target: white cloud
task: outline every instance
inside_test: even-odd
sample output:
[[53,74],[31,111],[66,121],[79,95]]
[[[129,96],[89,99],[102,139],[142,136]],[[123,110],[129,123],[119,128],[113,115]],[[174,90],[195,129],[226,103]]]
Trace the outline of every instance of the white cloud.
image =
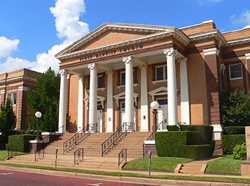
[[245,11],[238,16],[235,15],[231,16],[231,19],[233,23],[240,24],[244,26],[246,29],[246,27],[250,27],[250,10],[247,10]]
[[[81,14],[85,12],[85,0],[56,0],[55,6],[50,8],[51,13],[55,16],[55,26],[57,31],[57,35],[62,41],[62,42],[53,46],[46,52],[41,53],[37,55],[35,61],[30,61],[23,59],[18,58],[14,58],[10,56],[11,52],[16,49],[19,43],[19,40],[14,40],[17,44],[9,53],[5,52],[4,57],[8,57],[7,58],[4,63],[0,63],[0,71],[9,71],[18,69],[23,68],[29,68],[37,71],[44,72],[50,67],[58,72],[59,66],[59,61],[53,56],[57,53],[71,43],[79,39],[87,33],[89,32],[88,24],[80,20]],[[0,59],[1,57],[1,41],[0,43]]]
[[0,59],[3,58],[5,58],[11,55],[12,52],[17,49],[18,46],[20,41],[17,39],[13,39],[13,40],[3,36],[0,36]]
[[6,72],[8,72],[24,68],[29,68],[33,66],[34,65],[33,63],[29,61],[24,59],[11,57],[7,57],[5,61],[6,62],[1,63],[0,66],[0,71],[1,73]]

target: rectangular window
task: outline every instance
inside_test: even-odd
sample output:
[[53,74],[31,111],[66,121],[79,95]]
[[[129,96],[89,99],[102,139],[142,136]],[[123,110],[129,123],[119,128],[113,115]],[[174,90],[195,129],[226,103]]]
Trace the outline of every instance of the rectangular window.
[[103,73],[99,74],[98,75],[98,83],[97,81],[98,88],[105,88],[105,74]]
[[16,103],[16,93],[10,93],[6,96],[8,97],[6,98],[10,100],[12,105],[15,105]]
[[237,63],[235,64],[230,64],[229,67],[229,72],[230,80],[235,80],[244,78],[243,77],[242,69],[242,65],[241,63]]
[[165,64],[161,65],[156,65],[155,68],[155,79],[156,81],[163,80],[167,80],[167,65]]
[[119,85],[125,85],[125,71],[120,71],[119,78]]

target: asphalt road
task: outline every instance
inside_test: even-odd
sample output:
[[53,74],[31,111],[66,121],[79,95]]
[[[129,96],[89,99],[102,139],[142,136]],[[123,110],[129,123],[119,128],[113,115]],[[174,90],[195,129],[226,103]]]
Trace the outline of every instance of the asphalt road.
[[116,181],[109,181],[97,180],[86,178],[80,178],[64,176],[60,176],[46,175],[35,173],[20,172],[18,171],[6,170],[0,169],[0,186],[143,186],[140,184],[127,183]]

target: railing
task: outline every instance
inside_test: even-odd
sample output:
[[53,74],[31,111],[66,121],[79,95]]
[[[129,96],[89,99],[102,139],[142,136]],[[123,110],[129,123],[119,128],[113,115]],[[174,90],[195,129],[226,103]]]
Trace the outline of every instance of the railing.
[[127,149],[123,149],[119,152],[118,157],[118,167],[123,167],[127,162]]
[[101,155],[103,156],[109,152],[109,151],[113,149],[113,147],[119,143],[123,138],[127,136],[127,131],[125,130],[126,131],[121,130],[124,128],[122,127],[119,128],[109,137],[101,144]]
[[46,146],[46,144],[43,140],[38,146],[37,144],[37,149],[34,153],[35,157],[35,161],[41,160],[44,159],[45,155],[45,150],[44,150]]
[[74,149],[75,147],[76,146],[82,142],[84,140],[91,134],[89,133],[85,133],[83,129],[82,131],[80,131],[74,134],[70,139],[66,140],[63,144],[63,153],[68,152]]
[[79,165],[79,163],[83,161],[84,157],[84,148],[81,148],[77,149],[74,153],[74,165]]

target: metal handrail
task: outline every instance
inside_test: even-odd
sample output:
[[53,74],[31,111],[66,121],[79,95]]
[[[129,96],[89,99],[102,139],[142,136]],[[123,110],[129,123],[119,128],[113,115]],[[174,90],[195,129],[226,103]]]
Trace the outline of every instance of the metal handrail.
[[127,157],[128,157],[127,153],[127,149],[123,149],[119,152],[118,157],[118,167],[121,167],[119,166],[123,167],[127,162]]
[[120,127],[110,136],[101,144],[101,156],[104,156],[106,154],[115,146],[125,137],[127,136],[127,130],[122,131],[123,127],[122,126]]
[[42,145],[40,146],[38,146],[36,147],[40,149],[37,149],[34,153],[35,157],[35,161],[41,160],[44,159],[45,155],[45,150],[44,150],[46,146],[46,142],[44,141],[43,140],[40,144]]
[[63,153],[68,152],[70,152],[72,150],[79,144],[84,140],[91,134],[89,133],[85,133],[84,130],[82,130],[76,133],[70,138],[63,143]]
[[80,165],[78,164],[84,160],[84,148],[81,148],[77,149],[74,153],[74,165]]

